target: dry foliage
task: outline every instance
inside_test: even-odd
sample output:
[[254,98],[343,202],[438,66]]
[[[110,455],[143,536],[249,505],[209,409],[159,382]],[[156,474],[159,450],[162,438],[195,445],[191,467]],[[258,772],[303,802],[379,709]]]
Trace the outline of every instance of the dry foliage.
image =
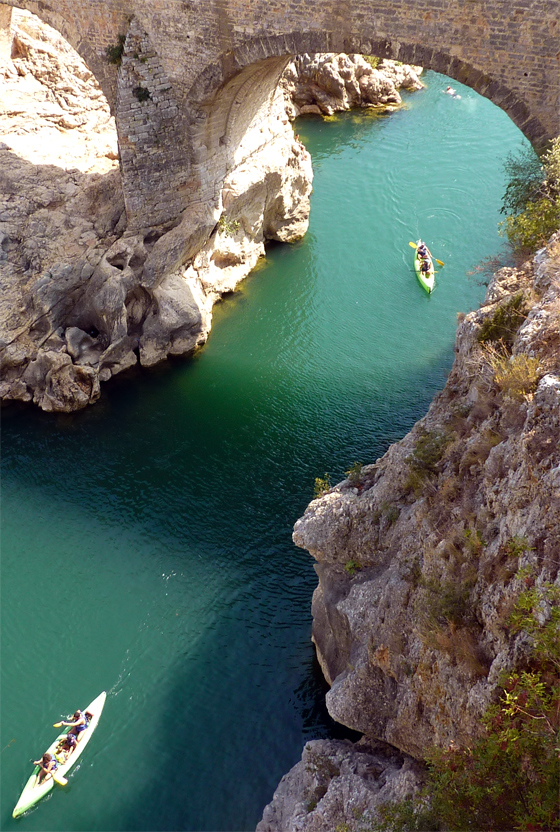
[[539,359],[522,353],[511,356],[507,355],[502,348],[491,345],[486,345],[485,350],[486,359],[493,372],[494,382],[505,397],[518,401],[528,400],[536,388],[542,373]]

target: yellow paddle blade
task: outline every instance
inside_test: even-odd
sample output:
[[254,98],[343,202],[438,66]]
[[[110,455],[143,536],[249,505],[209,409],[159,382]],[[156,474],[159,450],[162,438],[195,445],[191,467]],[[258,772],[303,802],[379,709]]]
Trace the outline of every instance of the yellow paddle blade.
[[53,779],[57,784],[61,786],[65,786],[66,785],[68,781],[65,777],[54,772],[52,776],[53,776]]
[[[444,262],[434,257],[432,259],[436,262],[441,266],[445,266]],[[409,241],[409,245],[415,249],[417,248],[417,244],[411,241]]]
[[53,724],[53,727],[57,728],[62,727],[63,722],[58,722]]

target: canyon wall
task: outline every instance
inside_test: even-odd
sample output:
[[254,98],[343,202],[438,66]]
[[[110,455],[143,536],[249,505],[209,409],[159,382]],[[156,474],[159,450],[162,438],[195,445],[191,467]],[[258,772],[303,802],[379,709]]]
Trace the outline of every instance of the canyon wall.
[[[2,140],[0,147],[0,272],[3,290],[0,302],[0,398],[31,402],[48,411],[73,411],[98,400],[101,383],[138,364],[147,368],[171,355],[191,353],[205,342],[210,331],[213,305],[224,293],[231,292],[264,255],[266,241],[292,242],[307,231],[312,177],[311,157],[295,136],[289,119],[296,112],[288,93],[299,72],[291,67],[289,81],[275,86],[264,104],[243,127],[242,152],[227,174],[216,202],[201,203],[170,226],[140,233],[129,226],[121,175],[123,144],[118,145],[114,119],[96,81],[74,50],[55,32],[30,14],[14,12],[10,58],[2,62],[3,92],[0,113]],[[318,57],[302,56],[297,62],[303,74],[313,68],[313,86],[304,78],[296,83],[300,94],[327,102],[330,111],[355,105],[392,108],[400,104],[398,85],[421,88],[416,71],[386,63],[383,69],[374,69],[362,57],[329,55]],[[136,100],[136,117],[147,119]],[[246,83],[242,73],[235,83]]]
[[[357,830],[386,798],[381,793],[390,781],[398,784],[398,797],[414,794],[422,783],[422,771],[414,768],[413,760],[423,760],[430,748],[468,747],[482,732],[481,716],[496,698],[501,673],[526,666],[532,643],[526,633],[514,634],[508,619],[522,590],[560,579],[560,231],[536,257],[519,268],[503,268],[491,280],[483,307],[460,320],[456,340],[456,358],[445,387],[410,433],[379,459],[312,502],[294,529],[294,543],[308,550],[315,559],[318,585],[313,598],[313,638],[324,674],[330,685],[326,706],[335,720],[365,735],[358,745],[341,748],[309,745],[300,764],[283,779],[258,828],[260,832],[324,832],[338,828]],[[370,749],[384,742],[403,753],[405,781],[389,756],[367,766]],[[544,622],[550,613],[545,603],[539,613]]]

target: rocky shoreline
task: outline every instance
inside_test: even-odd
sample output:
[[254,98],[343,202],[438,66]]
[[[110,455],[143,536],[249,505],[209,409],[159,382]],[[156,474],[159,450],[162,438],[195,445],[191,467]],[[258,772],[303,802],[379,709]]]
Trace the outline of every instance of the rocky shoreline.
[[[253,149],[227,176],[215,209],[203,205],[190,230],[176,225],[153,230],[148,235],[128,233],[119,169],[115,127],[104,98],[88,68],[56,32],[40,23],[34,16],[14,10],[12,30],[12,57],[0,66],[5,93],[0,110],[1,139],[0,256],[0,400],[32,402],[45,411],[74,411],[97,401],[101,383],[136,365],[149,367],[172,355],[192,353],[207,340],[211,327],[213,305],[247,276],[265,252],[266,241],[293,242],[307,232],[312,175],[311,157],[295,137],[290,121],[298,112],[332,112],[356,105],[389,109],[399,105],[398,85],[421,88],[416,71],[388,62],[377,70],[359,56],[300,56],[291,64],[271,104],[266,131],[258,126],[247,145]],[[290,89],[295,95],[322,101],[322,109],[292,104]]]
[[[307,744],[302,761],[283,779],[258,828],[260,832],[329,832],[337,828],[354,831],[373,819],[394,783],[397,799],[415,794],[423,782],[421,762],[431,748],[468,747],[481,733],[481,716],[496,696],[501,672],[523,668],[531,644],[526,634],[512,634],[507,620],[522,589],[550,582],[560,583],[560,231],[533,259],[517,269],[505,268],[495,274],[481,308],[462,319],[457,330],[454,365],[445,387],[412,431],[378,460],[311,503],[294,528],[294,541],[314,556],[319,582],[313,598],[313,638],[325,676],[331,685],[326,700],[333,719],[364,734],[358,744]],[[382,750],[372,770],[363,751],[381,742],[403,753],[400,773]],[[492,350],[503,333],[498,324],[510,310],[508,359]]]

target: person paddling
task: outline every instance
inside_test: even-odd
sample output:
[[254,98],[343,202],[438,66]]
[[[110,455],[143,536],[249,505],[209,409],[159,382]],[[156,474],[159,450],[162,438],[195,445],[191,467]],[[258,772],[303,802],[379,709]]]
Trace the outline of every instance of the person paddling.
[[78,743],[81,740],[83,733],[88,727],[88,721],[87,715],[80,710],[77,710],[74,714],[72,720],[67,722],[63,720],[59,725],[71,726],[70,730],[67,734],[74,734]]
[[57,758],[59,762],[67,762],[69,757],[76,747],[77,743],[77,739],[75,734],[68,732],[66,736],[59,743],[56,753]]
[[37,775],[36,785],[40,785],[43,780],[47,780],[52,777],[58,766],[58,764],[54,756],[47,752],[45,752],[40,760],[33,761],[33,765],[40,765],[40,770]]

